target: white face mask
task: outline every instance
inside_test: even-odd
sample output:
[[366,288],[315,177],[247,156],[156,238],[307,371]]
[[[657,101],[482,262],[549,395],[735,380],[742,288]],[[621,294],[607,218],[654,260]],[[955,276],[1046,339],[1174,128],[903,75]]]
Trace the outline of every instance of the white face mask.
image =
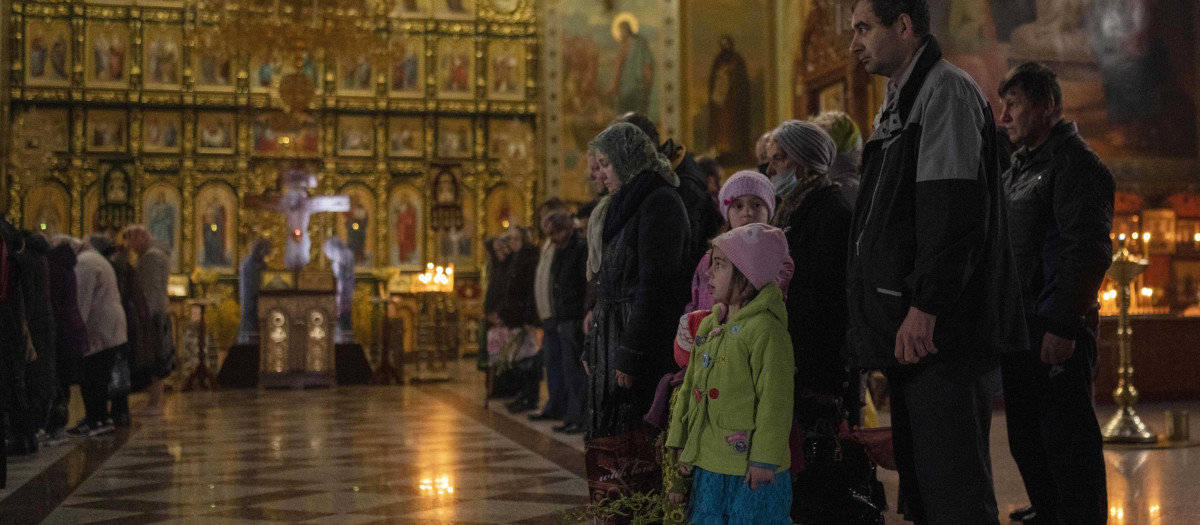
[[793,168],[785,172],[770,179],[777,195],[779,195],[784,190],[795,183],[796,177],[796,169]]

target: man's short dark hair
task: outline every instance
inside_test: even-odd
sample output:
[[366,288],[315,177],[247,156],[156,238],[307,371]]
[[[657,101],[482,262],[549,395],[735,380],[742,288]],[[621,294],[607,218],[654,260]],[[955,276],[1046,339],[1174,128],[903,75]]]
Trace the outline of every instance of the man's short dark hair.
[[1007,72],[999,87],[999,94],[1002,99],[1014,88],[1019,89],[1034,106],[1047,104],[1061,112],[1062,106],[1062,91],[1055,72],[1043,64],[1035,62],[1026,62],[1011,69]]
[[550,235],[557,232],[569,232],[574,230],[574,224],[573,219],[568,213],[562,212],[552,214],[545,219],[546,234]]
[[661,145],[659,133],[655,124],[650,118],[643,114],[635,112],[628,112],[618,117],[615,122],[622,122],[631,124],[637,127],[647,135],[656,148]]
[[894,24],[901,14],[908,14],[912,21],[914,35],[923,36],[930,33],[930,10],[927,0],[855,0],[852,10],[861,2],[867,2],[871,4],[875,14],[880,20],[883,26],[890,27]]
[[551,197],[539,205],[539,213],[543,213],[547,211],[556,210],[561,210],[566,209],[566,205],[559,197]]

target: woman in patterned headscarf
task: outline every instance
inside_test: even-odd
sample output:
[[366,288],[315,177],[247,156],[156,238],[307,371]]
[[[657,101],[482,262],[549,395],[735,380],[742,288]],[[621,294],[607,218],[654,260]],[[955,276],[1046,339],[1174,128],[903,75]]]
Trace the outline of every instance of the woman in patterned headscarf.
[[662,486],[652,436],[644,428],[642,418],[653,401],[657,380],[673,369],[672,344],[678,317],[687,299],[688,273],[681,263],[690,236],[687,213],[675,189],[680,183],[667,161],[638,127],[623,122],[609,126],[589,144],[589,152],[595,156],[604,179],[617,183],[603,220],[602,238],[603,254],[597,277],[597,303],[594,311],[595,335],[584,357],[590,369],[589,392],[590,417],[586,442],[589,485],[593,501],[652,490]]

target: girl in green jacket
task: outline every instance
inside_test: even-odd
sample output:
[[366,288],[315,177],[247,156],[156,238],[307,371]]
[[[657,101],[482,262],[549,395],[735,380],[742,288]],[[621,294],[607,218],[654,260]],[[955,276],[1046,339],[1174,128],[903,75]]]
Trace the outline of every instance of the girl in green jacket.
[[680,395],[673,406],[666,446],[679,450],[680,472],[695,474],[686,518],[694,524],[789,524],[792,492],[788,468],[790,461],[788,439],[792,418],[793,360],[782,293],[775,282],[789,250],[783,231],[763,224],[751,224],[730,231],[714,239],[708,285],[717,304],[712,313],[701,323]]

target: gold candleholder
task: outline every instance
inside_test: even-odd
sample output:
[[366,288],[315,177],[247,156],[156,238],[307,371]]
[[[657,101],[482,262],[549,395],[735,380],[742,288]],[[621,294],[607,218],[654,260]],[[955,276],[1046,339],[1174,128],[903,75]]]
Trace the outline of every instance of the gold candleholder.
[[1157,437],[1138,416],[1134,409],[1138,399],[1138,393],[1133,384],[1134,369],[1132,365],[1132,332],[1129,320],[1130,294],[1130,285],[1135,278],[1144,272],[1149,262],[1130,253],[1122,238],[1120,251],[1115,255],[1107,273],[1118,285],[1118,294],[1119,318],[1117,330],[1119,355],[1118,385],[1113,394],[1118,410],[1102,428],[1103,440],[1108,443],[1141,444],[1157,442]]

